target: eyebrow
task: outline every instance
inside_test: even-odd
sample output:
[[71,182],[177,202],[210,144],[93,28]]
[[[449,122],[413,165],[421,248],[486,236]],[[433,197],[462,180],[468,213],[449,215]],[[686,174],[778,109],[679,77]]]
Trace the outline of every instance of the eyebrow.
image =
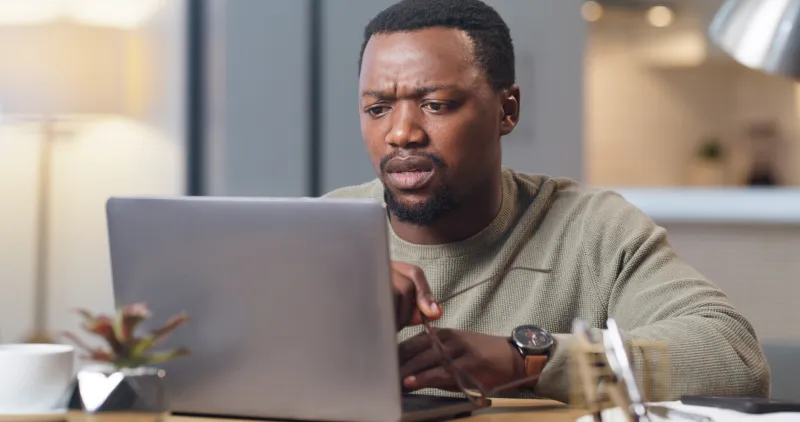
[[[442,84],[438,85],[435,85],[416,87],[411,97],[417,98],[435,92],[445,90],[462,90],[457,85],[449,84]],[[378,90],[364,90],[361,95],[361,97],[373,97],[381,99],[396,99],[398,96],[394,93]]]

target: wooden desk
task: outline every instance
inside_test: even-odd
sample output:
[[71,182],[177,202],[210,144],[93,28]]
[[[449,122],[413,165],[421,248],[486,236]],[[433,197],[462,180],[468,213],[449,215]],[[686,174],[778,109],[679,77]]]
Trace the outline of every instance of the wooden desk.
[[[463,421],[476,422],[500,422],[523,421],[550,422],[572,422],[588,412],[578,409],[571,409],[556,401],[537,400],[493,399],[493,407],[476,412],[472,417],[455,420],[459,422]],[[169,422],[253,422],[227,419],[171,417]]]

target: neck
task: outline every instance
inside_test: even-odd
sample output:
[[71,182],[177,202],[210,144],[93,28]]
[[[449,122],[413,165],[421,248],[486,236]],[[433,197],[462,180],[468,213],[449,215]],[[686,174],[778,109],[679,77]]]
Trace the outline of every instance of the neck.
[[457,209],[452,210],[449,214],[429,226],[420,226],[400,221],[392,216],[390,220],[393,229],[397,236],[409,243],[421,245],[431,245],[451,243],[461,241],[473,236],[485,228],[496,218],[501,206],[503,193],[501,176],[499,172],[496,176],[490,179],[487,184],[473,189],[476,194],[465,197]]

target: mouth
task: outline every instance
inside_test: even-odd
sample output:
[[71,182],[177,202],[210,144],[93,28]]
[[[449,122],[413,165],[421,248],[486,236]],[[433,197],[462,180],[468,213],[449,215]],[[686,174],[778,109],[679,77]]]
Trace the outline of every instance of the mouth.
[[401,190],[416,190],[425,187],[433,177],[435,172],[434,163],[430,160],[423,157],[413,156],[403,158],[397,157],[390,160],[386,165],[385,170],[389,182],[397,188]]

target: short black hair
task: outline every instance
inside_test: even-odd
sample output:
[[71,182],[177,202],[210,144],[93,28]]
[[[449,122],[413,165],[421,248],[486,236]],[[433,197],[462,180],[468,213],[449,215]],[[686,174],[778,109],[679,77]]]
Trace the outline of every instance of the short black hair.
[[509,29],[506,23],[494,9],[480,0],[402,0],[387,8],[374,17],[365,28],[358,65],[360,71],[364,52],[368,42],[373,35],[404,32],[436,27],[459,29],[465,32],[473,42],[475,59],[485,73],[492,88],[498,91],[509,87],[515,83],[515,58],[513,44]]

